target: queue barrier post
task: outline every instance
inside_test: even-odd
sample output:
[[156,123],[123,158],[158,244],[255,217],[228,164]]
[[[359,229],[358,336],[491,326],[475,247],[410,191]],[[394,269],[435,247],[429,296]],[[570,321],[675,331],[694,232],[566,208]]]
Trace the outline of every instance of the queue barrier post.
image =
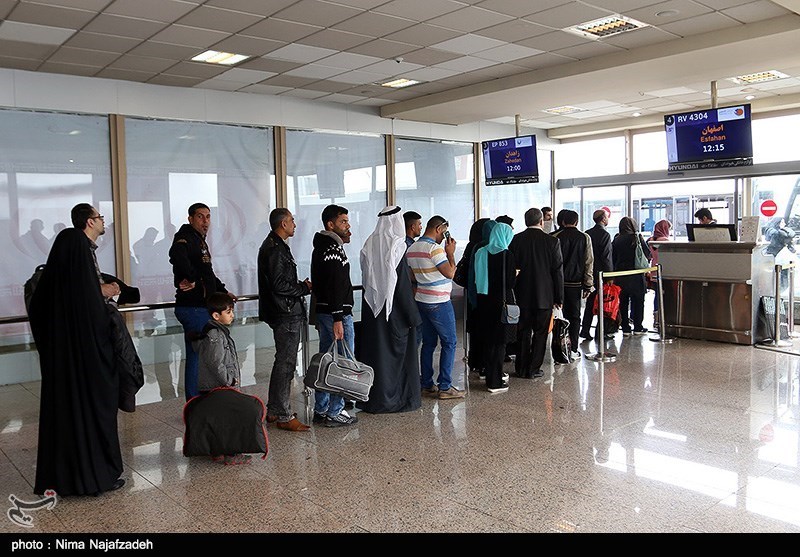
[[654,335],[649,338],[651,341],[665,343],[665,344],[673,342],[675,338],[667,337],[666,328],[665,310],[663,292],[662,269],[661,264],[657,264],[657,288],[658,290],[656,294],[658,296],[659,304],[659,330],[658,335]]
[[600,287],[597,294],[598,304],[598,317],[597,336],[596,343],[598,347],[598,353],[591,355],[587,355],[587,359],[598,362],[614,362],[617,358],[617,354],[606,351],[606,343],[604,327],[604,301],[603,292],[604,278],[605,272],[599,271],[598,280]]

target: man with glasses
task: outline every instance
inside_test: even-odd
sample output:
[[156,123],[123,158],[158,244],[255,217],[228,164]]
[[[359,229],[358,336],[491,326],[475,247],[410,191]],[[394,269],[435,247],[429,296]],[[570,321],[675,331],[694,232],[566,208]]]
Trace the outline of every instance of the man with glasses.
[[188,224],[183,224],[174,236],[169,255],[173,270],[176,299],[175,315],[183,327],[185,336],[185,396],[187,400],[199,394],[198,385],[198,356],[191,343],[195,334],[200,333],[208,320],[206,301],[208,297],[216,292],[228,293],[235,301],[235,296],[229,293],[214,272],[210,253],[206,240],[207,234],[210,227],[211,215],[209,207],[202,203],[193,203],[188,210]]
[[[448,230],[449,223],[442,216],[434,215],[428,222],[423,236],[407,249],[407,259],[416,279],[417,284],[415,299],[422,318],[422,334],[423,338],[420,360],[422,393],[429,396],[436,396],[440,399],[464,398],[464,392],[452,386],[452,373],[455,357],[457,341],[454,310],[450,298],[452,282],[456,267],[454,255],[456,243],[450,236]],[[439,339],[441,346],[439,365],[438,388],[433,382],[433,355]],[[444,248],[440,245],[444,241]]]

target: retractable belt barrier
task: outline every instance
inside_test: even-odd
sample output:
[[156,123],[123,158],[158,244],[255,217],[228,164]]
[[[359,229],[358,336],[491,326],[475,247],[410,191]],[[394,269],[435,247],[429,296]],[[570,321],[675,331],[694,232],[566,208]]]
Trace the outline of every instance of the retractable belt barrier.
[[796,262],[783,265],[775,265],[775,275],[774,289],[775,309],[774,336],[773,340],[765,343],[766,346],[775,347],[792,347],[792,340],[782,340],[780,332],[780,309],[782,305],[780,284],[782,272],[788,269],[789,277],[789,305],[787,313],[787,330],[789,338],[797,338],[799,335],[793,331],[794,319],[794,270],[797,266]]
[[617,277],[644,274],[651,272],[656,272],[657,276],[659,304],[659,335],[650,337],[653,342],[670,343],[675,339],[666,337],[665,314],[663,300],[663,291],[661,265],[660,264],[647,268],[630,270],[606,272],[599,272],[599,288],[597,289],[598,303],[598,330],[597,337],[598,353],[587,357],[588,359],[599,362],[611,362],[616,361],[617,355],[606,350],[606,343],[604,327],[604,312],[603,285],[605,280]]

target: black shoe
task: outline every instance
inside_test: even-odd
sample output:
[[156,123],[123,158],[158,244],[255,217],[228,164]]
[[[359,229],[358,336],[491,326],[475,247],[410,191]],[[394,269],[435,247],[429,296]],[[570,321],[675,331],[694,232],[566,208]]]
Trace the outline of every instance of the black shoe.
[[118,490],[124,486],[126,482],[127,481],[123,478],[119,478],[111,487],[108,491],[114,491]]
[[505,355],[504,359],[504,363],[507,363],[512,361],[511,357],[509,355]]
[[316,424],[320,424],[325,422],[327,417],[325,414],[321,414],[316,412],[314,412],[312,423]]
[[539,378],[543,376],[544,374],[544,372],[540,369],[533,372],[532,371],[531,377],[534,378]]
[[581,332],[579,336],[584,339],[587,340],[592,340],[593,338],[590,332]]

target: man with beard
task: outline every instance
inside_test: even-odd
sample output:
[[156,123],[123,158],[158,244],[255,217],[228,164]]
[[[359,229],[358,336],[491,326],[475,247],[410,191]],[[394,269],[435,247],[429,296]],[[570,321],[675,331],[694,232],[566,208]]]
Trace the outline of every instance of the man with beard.
[[[342,245],[350,242],[351,233],[347,208],[336,205],[328,205],[321,214],[324,229],[314,235],[311,265],[311,281],[314,286],[313,290],[319,338],[319,349],[321,353],[327,352],[335,341],[345,341],[351,352],[355,354],[353,315],[353,288],[350,277],[350,264]],[[345,400],[339,395],[316,391],[313,422],[328,427],[339,427],[354,424],[358,421],[357,416],[351,416],[344,410]]]

